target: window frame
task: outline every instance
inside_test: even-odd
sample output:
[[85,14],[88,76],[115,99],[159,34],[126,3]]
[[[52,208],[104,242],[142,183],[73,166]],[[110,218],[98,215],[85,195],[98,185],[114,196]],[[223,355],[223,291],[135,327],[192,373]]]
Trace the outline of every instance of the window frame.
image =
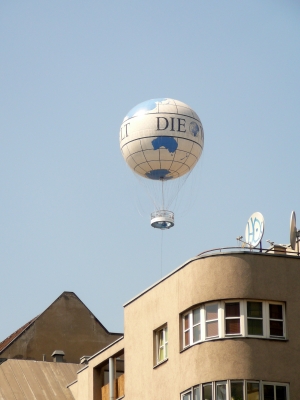
[[[220,311],[219,302],[209,302],[204,305],[205,317],[205,321],[204,319],[205,325],[205,340],[209,340],[219,338],[220,336],[220,326],[219,328],[220,322]],[[215,305],[216,303],[217,309],[217,318],[209,319],[207,319],[207,307]],[[208,324],[216,322],[217,324],[217,335],[208,336],[208,330],[207,328]],[[200,314],[201,316],[201,311]],[[201,324],[201,319],[200,322]]]
[[[168,360],[168,324],[163,324],[160,328],[156,329],[154,333],[155,335],[155,366],[160,364]],[[163,342],[161,346],[160,342],[160,335],[161,331],[163,335]],[[163,349],[163,357],[161,360],[160,357],[160,349]]]
[[248,383],[254,384],[258,385],[259,395],[259,400],[264,400],[264,386],[267,385],[273,386],[274,391],[276,400],[276,387],[286,387],[286,400],[290,400],[290,396],[289,383],[275,382],[264,381],[260,380],[244,379],[230,379],[228,380],[224,380],[200,383],[189,388],[184,391],[180,394],[180,400],[184,400],[184,396],[189,395],[191,400],[196,400],[195,395],[195,390],[199,389],[200,400],[204,400],[203,390],[205,386],[211,386],[212,400],[217,400],[218,390],[217,392],[218,385],[225,385],[225,392],[226,400],[230,400],[232,392],[232,383],[242,383],[243,391],[243,400],[248,400]]
[[[285,383],[273,382],[265,381],[261,381],[261,399],[264,400],[264,386],[267,385],[273,386],[273,387],[275,391],[275,388],[280,386],[282,387],[286,387],[286,399],[288,400],[290,399],[289,388],[289,384]],[[275,400],[277,400],[276,397],[276,391],[275,394]]]
[[262,388],[261,385],[261,381],[253,380],[245,380],[245,399],[248,400],[248,383],[253,384],[258,384],[259,396],[260,400],[261,398],[261,392]]
[[227,394],[228,398],[232,399],[232,384],[235,383],[241,383],[242,385],[242,389],[244,400],[246,399],[247,394],[246,392],[247,382],[246,380],[236,379],[231,379],[233,380],[228,380],[227,391],[228,389]]
[[[244,315],[243,310],[244,312],[244,307],[241,301],[239,300],[232,300],[228,301],[224,301],[224,337],[236,337],[243,336],[244,331],[243,327],[244,319]],[[239,319],[240,325],[240,332],[238,333],[227,333],[226,330],[226,321],[230,319]],[[239,311],[240,313],[239,317],[233,316],[235,317],[226,317],[226,304],[230,304],[232,303],[239,303]]]
[[[275,302],[271,301],[269,302],[268,303],[268,320],[267,333],[270,338],[279,339],[287,338],[286,337],[286,321],[285,308],[285,304],[279,302]],[[283,336],[271,335],[270,331],[271,331],[270,327],[270,323],[271,319],[273,321],[282,321],[283,323]],[[282,307],[282,319],[275,319],[270,317],[269,308],[270,305],[281,305]]]
[[[246,311],[245,315],[246,323],[246,328],[247,336],[250,337],[258,338],[262,338],[266,336],[266,324],[267,314],[265,305],[263,301],[259,300],[247,300],[246,303]],[[261,335],[249,334],[248,329],[248,320],[257,320],[262,321],[262,333]],[[262,317],[249,317],[248,314],[248,303],[261,303],[262,305]]]
[[[278,340],[287,340],[286,313],[286,302],[261,300],[255,299],[228,299],[224,300],[207,302],[196,306],[181,314],[182,338],[181,345],[182,351],[196,344],[208,341],[220,339],[231,339],[243,337]],[[248,317],[247,306],[248,302],[254,303],[256,302],[262,304],[262,318],[256,318],[262,320],[263,335],[253,335],[248,333],[248,319],[256,319],[253,317]],[[226,320],[231,319],[240,319],[240,333],[226,333]],[[270,335],[270,321],[273,320],[282,321],[283,327],[283,336]],[[226,303],[239,303],[240,311],[240,316],[226,317]],[[213,320],[206,320],[206,307],[217,303],[218,311],[218,318]],[[270,318],[270,313],[269,309],[272,304],[282,306],[282,319],[278,319]],[[207,336],[207,323],[213,321],[217,321],[218,325],[218,336]],[[193,337],[193,330],[196,325],[200,325],[200,339],[195,341]],[[200,310],[200,322],[196,324],[193,324],[193,312],[196,310]],[[187,331],[189,336],[189,344],[186,340],[186,335]],[[188,326],[185,325],[186,321],[188,322]]]
[[184,400],[184,396],[188,395],[189,393],[190,397],[190,400],[193,400],[193,396],[194,388],[191,388],[187,390],[182,393],[181,392],[180,399],[183,400]]

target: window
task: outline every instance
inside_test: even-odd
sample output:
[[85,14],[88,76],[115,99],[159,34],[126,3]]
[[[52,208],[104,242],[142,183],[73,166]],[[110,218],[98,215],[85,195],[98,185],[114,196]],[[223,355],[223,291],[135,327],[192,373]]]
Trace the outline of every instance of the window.
[[260,389],[259,382],[247,382],[247,400],[259,400],[260,398]]
[[282,337],[284,336],[283,325],[283,306],[280,304],[269,304],[269,324],[270,336],[278,337]]
[[216,382],[216,399],[219,400],[226,400],[226,395],[227,389],[226,391],[227,382],[225,381],[223,382]]
[[200,384],[187,390],[181,394],[181,400],[289,400],[289,385],[287,384],[270,382],[239,380],[224,380],[226,381],[209,382]]
[[225,303],[225,331],[226,335],[240,334],[240,303],[238,302],[230,303]]
[[190,313],[184,316],[184,347],[189,346],[191,342],[192,344],[201,340],[201,334],[200,313],[200,308],[196,308],[198,309],[195,309]]
[[156,341],[156,355],[157,353],[156,360],[156,364],[160,363],[168,358],[168,329],[166,324],[165,326],[156,331],[155,335]]
[[247,319],[248,335],[262,336],[263,334],[263,319],[262,302],[247,302]]
[[191,345],[189,344],[194,342],[192,341],[194,340],[190,341],[190,324],[191,314],[188,314],[184,316],[184,347]]
[[193,310],[193,342],[196,342],[200,340],[201,336],[201,332],[200,317],[200,308]]
[[265,383],[267,384],[263,384],[263,400],[287,400],[287,385],[274,384],[270,383]]
[[206,320],[206,338],[213,337],[217,337],[218,335],[218,303],[212,303],[214,304],[209,304],[205,306]]
[[244,391],[243,386],[244,388],[244,382],[242,381],[231,381],[231,400],[243,400],[244,398]]
[[203,394],[203,399],[206,400],[213,400],[213,396],[212,383],[207,384],[203,385],[202,384]]
[[194,388],[194,395],[193,400],[200,400],[200,385],[195,387]]
[[192,392],[190,391],[187,392],[182,394],[181,399],[184,400],[192,400]]
[[278,339],[285,339],[286,335],[285,322],[285,307],[284,303],[275,302],[244,300],[228,300],[216,302],[206,303],[182,315],[182,347],[185,348],[201,342],[218,338],[251,337],[256,337]]

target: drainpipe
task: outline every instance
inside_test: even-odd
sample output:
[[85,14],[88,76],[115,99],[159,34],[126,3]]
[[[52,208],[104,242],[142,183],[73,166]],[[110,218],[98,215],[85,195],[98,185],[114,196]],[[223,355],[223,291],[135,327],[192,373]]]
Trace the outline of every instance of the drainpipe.
[[110,358],[109,359],[109,399],[111,400],[115,400],[116,398],[115,389],[115,385],[116,367],[116,363],[114,358],[112,357]]

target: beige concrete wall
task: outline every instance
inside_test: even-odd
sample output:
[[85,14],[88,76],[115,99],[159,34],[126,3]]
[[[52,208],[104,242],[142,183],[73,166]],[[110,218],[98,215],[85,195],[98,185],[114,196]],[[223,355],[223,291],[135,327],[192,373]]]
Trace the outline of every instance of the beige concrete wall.
[[77,397],[74,396],[75,400],[88,400],[93,397],[91,397],[93,392],[91,378],[89,373],[90,371],[89,367],[88,367],[84,369],[78,374],[77,383],[74,384],[75,387],[72,392],[75,394],[75,389]]
[[[101,388],[104,386],[103,376],[103,372],[104,366],[107,366],[108,360],[111,357],[118,357],[124,355],[124,339],[120,339],[120,340],[95,354],[89,361],[88,366],[80,371],[77,376],[78,380],[70,388],[75,399],[76,400],[101,400],[103,389],[106,397],[106,390]],[[120,393],[124,388],[124,375],[120,380]],[[121,384],[122,378],[123,380],[123,384]]]
[[[199,383],[227,379],[249,379],[285,382],[290,382],[291,399],[296,399],[300,390],[300,265],[299,258],[278,255],[251,254],[232,254],[213,256],[193,261],[132,302],[125,306],[125,365],[126,399],[133,400],[138,398],[149,399],[179,399],[179,393],[188,388]],[[231,299],[235,298],[280,301],[286,302],[286,319],[288,334],[288,341],[246,338],[215,340],[194,345],[181,353],[180,332],[180,314],[192,306],[214,300]],[[169,338],[169,359],[164,363],[153,369],[153,331],[165,323],[168,323]]]
[[75,382],[74,383],[70,385],[69,383],[68,388],[71,391],[72,395],[74,398],[76,400],[78,399],[78,386],[77,381]]
[[121,336],[118,334],[109,334],[105,329],[73,292],[65,292],[43,313],[39,316],[35,322],[18,338],[5,350],[1,353],[1,357],[8,358],[43,360],[43,354],[46,354],[46,361],[52,361],[51,353],[55,350],[63,350],[65,354],[64,361],[71,363],[79,363],[80,357],[87,355],[92,355]]

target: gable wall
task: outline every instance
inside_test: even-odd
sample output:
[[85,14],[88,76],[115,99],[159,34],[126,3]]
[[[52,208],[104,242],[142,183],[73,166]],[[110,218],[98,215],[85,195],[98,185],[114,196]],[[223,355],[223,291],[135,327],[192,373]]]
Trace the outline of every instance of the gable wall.
[[64,361],[70,363],[79,363],[79,359],[84,355],[92,355],[118,338],[120,334],[111,334],[106,331],[92,314],[78,298],[73,292],[64,293],[43,313],[42,313],[35,322],[1,353],[1,357],[6,358],[15,358],[22,359],[43,360],[43,354],[46,354],[46,361],[52,361],[51,353],[55,350],[63,350],[65,354]]

